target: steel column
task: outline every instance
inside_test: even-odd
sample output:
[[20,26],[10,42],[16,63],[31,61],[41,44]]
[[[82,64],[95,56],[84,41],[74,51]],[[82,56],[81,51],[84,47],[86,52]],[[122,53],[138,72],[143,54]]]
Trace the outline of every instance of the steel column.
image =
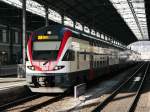
[[26,60],[26,0],[22,0],[22,34],[23,40],[22,38],[23,42],[23,63],[25,66],[25,60],[26,62],[25,58]]
[[62,14],[61,17],[61,22],[63,26],[64,24],[64,14]]
[[84,26],[86,25],[82,25],[82,30],[84,33]]
[[9,55],[8,56],[9,60],[9,64],[12,64],[13,50],[13,44],[11,36],[11,30],[9,25],[7,26],[7,30],[8,36],[7,34],[8,38],[7,36],[9,43]]
[[77,21],[73,20],[73,28],[75,29],[76,22]]
[[48,17],[49,13],[48,8],[49,7],[45,6],[45,25],[46,27],[49,26],[49,22]]

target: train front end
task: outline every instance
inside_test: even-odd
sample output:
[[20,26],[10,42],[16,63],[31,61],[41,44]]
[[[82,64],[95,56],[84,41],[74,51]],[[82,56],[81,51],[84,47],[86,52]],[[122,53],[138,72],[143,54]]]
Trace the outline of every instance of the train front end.
[[69,69],[69,66],[67,62],[63,62],[62,59],[65,53],[68,48],[70,42],[69,37],[71,36],[71,32],[65,29],[64,29],[57,27],[45,27],[47,28],[42,28],[32,33],[28,41],[27,48],[27,56],[28,58],[26,62],[26,78],[28,86],[31,90],[32,92],[49,93],[53,93],[53,92],[57,93],[64,92],[69,86],[69,80],[67,74],[66,76],[66,71],[70,70]]

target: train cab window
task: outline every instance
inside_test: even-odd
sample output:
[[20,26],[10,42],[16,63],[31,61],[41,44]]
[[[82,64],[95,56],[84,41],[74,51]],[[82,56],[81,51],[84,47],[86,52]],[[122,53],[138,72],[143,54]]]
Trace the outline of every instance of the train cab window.
[[99,61],[97,61],[97,69],[99,66]]
[[51,50],[53,51],[46,50],[40,51],[42,50],[36,51],[38,50],[33,50],[32,54],[33,58],[33,60],[56,60],[57,58],[58,50]]
[[67,50],[62,60],[63,61],[74,61],[75,59],[75,52],[72,50]]

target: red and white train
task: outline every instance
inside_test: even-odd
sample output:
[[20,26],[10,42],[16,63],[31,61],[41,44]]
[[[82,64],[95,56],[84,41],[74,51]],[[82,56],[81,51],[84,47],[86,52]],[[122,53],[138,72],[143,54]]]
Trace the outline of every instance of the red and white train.
[[28,41],[27,48],[27,55],[28,59],[26,62],[26,76],[29,88],[34,92],[48,93],[57,92],[64,92],[68,88],[76,84],[96,79],[98,77],[108,73],[109,72],[114,71],[126,66],[125,60],[119,58],[119,52],[124,50],[123,48],[113,45],[101,40],[101,39],[84,33],[75,31],[66,27],[59,25],[52,25],[54,26],[44,27],[39,29],[32,33]]

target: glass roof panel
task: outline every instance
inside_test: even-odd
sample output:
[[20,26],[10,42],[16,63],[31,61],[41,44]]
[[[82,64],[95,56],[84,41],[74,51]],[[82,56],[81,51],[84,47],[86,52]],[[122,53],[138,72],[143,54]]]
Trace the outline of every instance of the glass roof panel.
[[81,24],[78,22],[76,22],[75,27],[76,29],[81,30],[83,29]]
[[84,26],[84,30],[86,33],[90,33],[90,29],[86,26]]
[[26,5],[26,7],[27,11],[28,11],[32,13],[36,14],[40,16],[45,17],[45,8],[43,6],[36,2],[31,0],[27,0]]
[[128,0],[110,0],[110,1],[117,10],[118,12],[124,20],[134,34],[137,38],[137,39],[141,40],[144,39],[148,39],[147,23],[146,19],[145,8],[144,0],[133,0],[129,2]]
[[47,9],[49,10],[49,14],[48,17],[49,19],[54,21],[60,23],[62,22],[61,17],[61,15],[57,12],[51,9]]
[[73,27],[73,21],[71,19],[66,16],[64,16],[64,25]]
[[1,0],[11,5],[18,7],[18,8],[22,8],[22,2],[19,0],[12,0],[14,1],[10,0]]

